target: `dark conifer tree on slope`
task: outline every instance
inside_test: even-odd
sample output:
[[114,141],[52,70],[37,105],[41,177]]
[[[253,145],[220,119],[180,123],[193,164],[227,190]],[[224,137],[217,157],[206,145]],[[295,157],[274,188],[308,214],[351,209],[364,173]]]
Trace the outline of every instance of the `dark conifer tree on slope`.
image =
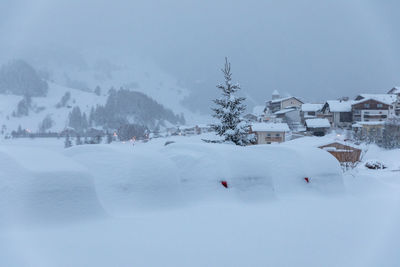
[[67,133],[64,144],[65,149],[66,148],[68,148],[72,146],[72,143],[70,139],[70,137]]
[[231,66],[226,57],[225,60],[225,66],[222,70],[226,83],[217,85],[217,88],[222,91],[222,96],[213,102],[218,106],[212,109],[214,112],[213,117],[217,118],[220,122],[211,125],[212,128],[218,135],[223,136],[226,142],[233,142],[234,144],[243,146],[252,142],[253,136],[249,134],[250,127],[246,121],[242,120],[241,116],[247,107],[242,102],[246,99],[243,97],[238,97],[235,95],[240,88],[239,84],[232,84],[232,79]]

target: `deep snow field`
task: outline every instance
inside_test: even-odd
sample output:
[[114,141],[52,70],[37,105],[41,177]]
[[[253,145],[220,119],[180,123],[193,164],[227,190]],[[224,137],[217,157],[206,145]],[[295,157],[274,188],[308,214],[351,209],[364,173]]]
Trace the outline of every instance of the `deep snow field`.
[[[283,144],[242,147],[220,144],[206,144],[200,140],[212,136],[197,136],[154,139],[147,143],[114,143],[110,145],[86,145],[63,149],[63,139],[34,139],[0,140],[0,267],[42,267],[218,266],[400,266],[400,150],[386,151],[371,145],[362,160],[376,159],[384,162],[389,168],[382,170],[368,170],[361,163],[354,169],[343,174],[338,163],[328,152],[314,147],[318,144],[335,140],[336,135],[297,139]],[[220,180],[226,180],[229,187],[224,189]],[[165,147],[165,141],[176,141]],[[310,183],[305,182],[304,177],[310,178]]]

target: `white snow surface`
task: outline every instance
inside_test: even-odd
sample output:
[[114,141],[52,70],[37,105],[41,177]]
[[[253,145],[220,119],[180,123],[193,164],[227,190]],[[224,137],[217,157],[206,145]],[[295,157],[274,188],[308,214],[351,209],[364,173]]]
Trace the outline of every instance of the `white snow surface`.
[[[400,262],[398,250],[400,244],[399,215],[398,211],[400,196],[399,164],[400,150],[387,151],[370,145],[362,161],[374,159],[384,163],[389,168],[382,170],[370,170],[359,164],[356,169],[343,174],[336,159],[327,152],[313,146],[322,141],[335,141],[336,135],[301,138],[281,144],[241,147],[224,144],[207,144],[200,140],[216,138],[209,134],[200,136],[154,139],[147,143],[114,143],[110,145],[85,145],[64,149],[62,139],[32,139],[1,140],[0,145],[0,266],[17,267],[144,266],[398,266]],[[229,188],[224,188],[220,183],[221,179],[227,181]],[[165,141],[175,142],[164,147]],[[310,183],[305,182],[304,177],[310,178]]]
[[321,110],[324,105],[324,104],[307,103],[303,103],[301,107],[301,111],[306,112],[316,112]]
[[252,131],[257,132],[269,132],[274,131],[285,132],[289,132],[290,130],[287,124],[285,123],[253,123],[251,126]]
[[329,106],[330,113],[331,112],[351,112],[352,108],[352,106],[354,103],[354,101],[348,101],[332,100],[328,100],[327,103]]
[[318,118],[316,119],[306,119],[305,122],[306,126],[312,128],[330,128],[330,124],[328,119],[322,118]]

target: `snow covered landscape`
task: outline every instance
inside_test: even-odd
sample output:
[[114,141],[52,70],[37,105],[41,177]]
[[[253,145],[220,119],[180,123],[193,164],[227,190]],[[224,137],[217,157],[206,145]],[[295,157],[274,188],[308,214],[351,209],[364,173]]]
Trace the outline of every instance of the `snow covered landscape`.
[[[2,165],[1,176],[9,179],[1,179],[0,214],[0,246],[2,266],[200,266],[397,266],[400,259],[397,250],[400,234],[397,226],[400,218],[398,213],[400,190],[399,169],[400,150],[386,151],[371,144],[361,163],[354,169],[343,174],[335,158],[314,146],[322,141],[318,136],[290,141],[284,144],[238,147],[222,144],[204,144],[201,139],[210,136],[178,137],[155,140],[145,143],[117,143],[109,145],[85,145],[64,149],[62,140],[2,140],[0,149]],[[387,163],[387,170],[369,170],[362,163],[372,159]],[[330,135],[321,138],[333,141],[338,136]],[[227,180],[228,188],[221,186],[221,180]],[[166,141],[176,142],[165,146]],[[305,182],[304,177],[311,179],[309,183]]]
[[400,66],[398,2],[344,0],[328,1],[255,1],[207,0],[200,1],[94,0],[1,0],[0,10],[0,267],[154,267],[158,266],[189,267],[400,267]]

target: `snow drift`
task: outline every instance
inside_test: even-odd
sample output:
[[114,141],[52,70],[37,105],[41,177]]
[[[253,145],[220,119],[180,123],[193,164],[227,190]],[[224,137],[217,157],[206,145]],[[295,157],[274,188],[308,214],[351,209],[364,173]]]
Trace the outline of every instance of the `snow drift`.
[[86,172],[82,166],[57,153],[37,148],[33,149],[18,147],[7,148],[4,147],[0,149],[0,161],[3,165],[0,169],[0,217],[2,221],[25,221],[36,220],[40,221],[59,220],[65,220],[89,218],[104,216],[104,212],[98,201],[92,178],[88,172]]
[[[223,144],[209,144],[186,141],[182,141],[165,146],[156,141],[134,146],[127,144],[75,146],[69,149],[47,150],[38,147],[4,146],[0,149],[0,159],[3,165],[0,171],[0,216],[4,218],[41,219],[73,219],[90,218],[109,214],[118,216],[132,214],[139,210],[149,210],[179,207],[202,201],[227,201],[247,202],[262,201],[289,196],[341,193],[344,189],[340,167],[337,161],[327,152],[313,148],[304,148],[298,149],[281,145],[264,145],[243,147]],[[227,181],[228,189],[222,186],[220,181]]]
[[[103,207],[112,214],[120,214],[138,209],[149,209],[184,205],[200,200],[233,199],[237,201],[260,201],[278,197],[283,197],[288,194],[329,194],[343,192],[343,182],[339,164],[329,153],[315,148],[299,149],[276,145],[242,147],[229,145],[193,143],[175,143],[165,147],[158,144],[148,144],[134,148],[125,146],[78,146],[67,150],[64,154],[89,167],[88,170],[94,178],[98,195]],[[228,189],[224,188],[221,184],[223,180],[228,182]],[[309,178],[310,183],[306,183],[305,177]]]

